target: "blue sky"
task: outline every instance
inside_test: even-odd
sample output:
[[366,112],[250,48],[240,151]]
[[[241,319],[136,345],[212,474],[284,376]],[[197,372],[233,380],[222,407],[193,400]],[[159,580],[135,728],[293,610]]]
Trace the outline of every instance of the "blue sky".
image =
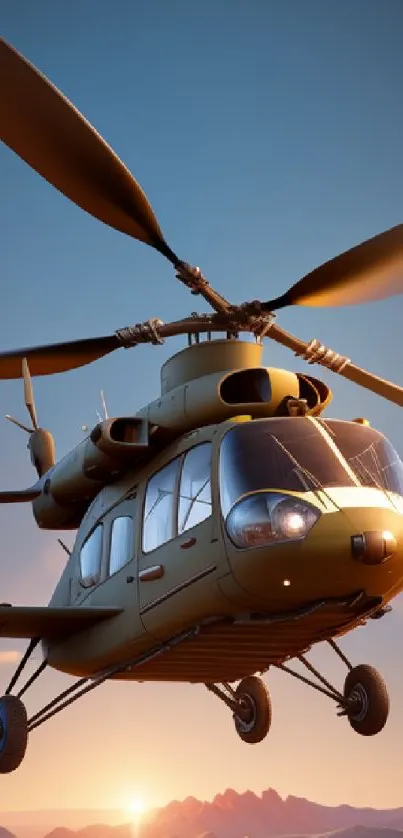
[[[341,0],[337,3],[312,0],[214,0],[201,3],[176,0],[57,1],[3,0],[0,15],[2,35],[39,67],[75,103],[115,149],[147,192],[169,244],[182,258],[200,266],[215,287],[234,302],[275,297],[312,268],[362,240],[402,221],[403,170],[400,150],[403,127],[402,72],[403,5],[397,0]],[[398,604],[395,614],[343,641],[356,663],[369,659],[389,680],[393,708],[387,731],[370,743],[353,735],[323,699],[277,675],[271,678],[276,716],[271,738],[251,752],[237,740],[226,711],[200,688],[109,685],[33,736],[26,762],[19,773],[1,781],[16,809],[23,784],[28,807],[47,805],[44,789],[54,757],[54,736],[63,737],[64,757],[59,769],[64,792],[53,791],[53,805],[65,800],[68,786],[70,805],[98,804],[103,791],[110,806],[133,787],[158,802],[191,794],[207,797],[229,785],[260,789],[272,784],[283,793],[302,794],[315,799],[391,805],[402,803],[398,764],[403,734],[399,708],[402,704],[401,645],[403,608]],[[168,263],[158,253],[114,231],[77,209],[2,145],[0,149],[1,341],[3,349],[113,332],[116,328],[157,315],[168,322],[205,306],[176,281]],[[35,382],[40,422],[54,433],[59,456],[81,439],[81,424],[96,422],[100,388],[104,388],[110,414],[129,413],[159,395],[159,366],[184,343],[175,338],[162,347],[143,347],[111,356],[87,368]],[[284,328],[307,340],[315,337],[379,375],[402,384],[402,297],[357,308],[285,310],[279,319]],[[2,547],[0,558],[1,598],[9,602],[40,603],[48,601],[64,558],[53,534],[36,531],[29,507],[4,507],[0,512]],[[386,433],[403,455],[400,409],[337,377],[313,368],[335,391],[329,415],[351,418],[361,414]],[[73,769],[78,747],[69,730],[81,737],[83,771],[102,756],[96,733],[107,696],[121,708],[113,730],[107,732],[108,767],[90,801]],[[6,489],[29,485],[33,477],[22,432],[4,422],[0,442],[1,485]],[[0,386],[0,412],[24,417],[21,383],[4,381]],[[301,370],[306,367],[282,348],[266,342],[265,364]],[[194,753],[207,753],[218,736],[223,747],[207,777],[196,765]],[[132,746],[122,719],[133,712],[133,735],[140,768],[132,766],[133,778],[127,776]],[[61,676],[50,676],[36,694],[38,702],[62,682]],[[151,725],[162,746],[153,762],[146,732]],[[174,778],[168,766],[179,740],[182,757]],[[327,652],[317,651],[336,678],[342,676]],[[319,768],[330,751],[335,759],[325,779]],[[116,762],[125,764],[125,779],[116,779]],[[170,701],[180,715],[170,720]],[[384,779],[382,789],[377,778],[380,763]],[[352,779],[345,773],[346,749]],[[3,665],[0,673],[6,681],[9,667]]]

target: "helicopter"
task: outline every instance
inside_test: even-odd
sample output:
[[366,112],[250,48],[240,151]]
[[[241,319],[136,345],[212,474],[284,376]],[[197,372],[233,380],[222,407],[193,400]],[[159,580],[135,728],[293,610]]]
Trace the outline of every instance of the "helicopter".
[[[276,312],[288,306],[340,306],[378,300],[403,291],[403,224],[397,225],[319,266],[274,300],[232,304],[212,287],[200,270],[179,259],[166,242],[147,197],[114,151],[63,94],[12,46],[0,38],[0,138],[33,169],[78,206],[107,225],[158,250],[174,267],[177,279],[195,296],[202,297],[214,311],[165,324],[159,317],[122,328],[110,335],[0,352],[0,379],[22,379],[31,426],[7,416],[29,435],[28,448],[38,479],[27,488],[0,492],[0,503],[30,503],[39,529],[76,532],[72,551],[63,544],[68,559],[47,607],[0,604],[0,636],[30,641],[0,701],[0,774],[15,771],[24,759],[30,733],[89,691],[109,680],[201,683],[229,707],[237,734],[247,743],[260,743],[269,731],[273,714],[270,695],[262,676],[274,666],[329,697],[356,732],[369,737],[382,731],[389,714],[389,698],[383,678],[370,664],[351,665],[337,639],[389,611],[391,602],[403,589],[403,463],[387,438],[361,417],[347,421],[322,416],[333,398],[329,387],[314,376],[262,365],[263,340],[275,340],[312,365],[317,364],[403,407],[403,388],[368,372],[315,339],[307,343],[284,331],[276,321]],[[131,349],[142,343],[160,344],[177,334],[187,336],[187,345],[161,366],[161,394],[131,416],[102,417],[74,449],[57,462],[52,433],[39,426],[31,377],[58,374],[89,364],[118,349]],[[29,718],[22,697],[47,667],[75,676],[76,681]],[[318,642],[327,642],[348,669],[343,688],[336,688],[309,661],[307,653]],[[17,686],[36,647],[42,649],[42,661],[22,686]],[[307,676],[292,668],[293,659],[304,665]]]

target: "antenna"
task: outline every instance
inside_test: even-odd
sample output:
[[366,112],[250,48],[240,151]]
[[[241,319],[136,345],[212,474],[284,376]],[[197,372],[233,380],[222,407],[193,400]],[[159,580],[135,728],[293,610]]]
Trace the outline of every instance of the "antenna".
[[102,389],[100,392],[102,405],[104,414],[104,418],[105,420],[109,418],[108,416],[108,412],[105,399],[104,392]]
[[106,420],[109,418],[104,393],[105,392],[101,389],[100,393],[101,401],[102,406],[103,416],[100,414],[98,410],[96,410],[96,414],[99,422],[100,421]]
[[[103,388],[100,392],[101,402],[103,415],[102,416],[98,409],[95,410],[96,415],[98,422],[106,421],[109,417],[105,397]],[[83,424],[81,428],[83,432],[88,432],[89,428],[87,424]]]

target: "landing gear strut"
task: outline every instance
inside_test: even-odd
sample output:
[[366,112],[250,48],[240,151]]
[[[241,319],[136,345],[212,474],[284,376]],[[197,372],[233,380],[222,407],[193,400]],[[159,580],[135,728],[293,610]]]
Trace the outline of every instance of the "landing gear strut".
[[260,678],[253,675],[244,678],[234,690],[227,682],[220,687],[214,684],[206,684],[207,688],[224,701],[232,710],[236,731],[243,741],[250,743],[257,743],[262,741],[266,736],[270,728],[272,715],[270,696],[266,686]]
[[[365,664],[354,667],[331,638],[328,643],[345,664],[349,671],[345,680],[343,692],[339,691],[313,667],[304,655],[299,655],[298,659],[317,680],[319,684],[295,671],[283,663],[277,663],[276,667],[305,683],[335,701],[339,716],[345,716],[354,730],[362,736],[371,736],[380,732],[386,724],[389,712],[389,699],[386,686],[377,670]],[[220,685],[206,684],[207,688],[227,704],[232,711],[237,733],[245,742],[254,743],[262,741],[270,729],[272,714],[270,697],[265,684],[258,676],[246,676],[235,689],[227,683]]]
[[198,631],[197,627],[176,636],[148,652],[119,664],[113,665],[103,671],[91,676],[81,678],[54,698],[40,710],[28,719],[26,710],[21,698],[32,684],[46,668],[48,664],[45,658],[15,696],[11,693],[33,652],[40,642],[40,638],[32,639],[4,694],[0,699],[0,775],[17,770],[25,755],[29,733],[81,697],[94,689],[116,674],[128,669],[132,670],[160,655],[179,643],[194,636]]

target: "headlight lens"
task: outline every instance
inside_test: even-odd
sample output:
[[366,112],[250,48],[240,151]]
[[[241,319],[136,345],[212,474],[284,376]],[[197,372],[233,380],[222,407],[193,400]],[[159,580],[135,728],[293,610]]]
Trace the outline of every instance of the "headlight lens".
[[305,538],[320,516],[320,510],[305,501],[294,497],[272,492],[262,492],[248,496],[240,501],[233,507],[226,520],[227,533],[235,545],[240,548],[249,548],[262,546],[289,540],[297,540]]

